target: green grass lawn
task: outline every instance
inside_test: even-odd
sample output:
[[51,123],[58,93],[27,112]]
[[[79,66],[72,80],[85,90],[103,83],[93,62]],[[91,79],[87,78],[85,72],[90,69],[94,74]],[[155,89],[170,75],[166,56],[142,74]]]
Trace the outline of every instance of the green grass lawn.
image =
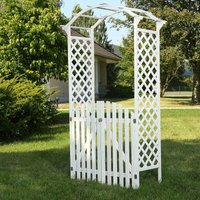
[[[191,108],[200,109],[200,105],[195,105],[191,103],[191,98],[189,97],[164,97],[166,98],[161,98],[161,108]],[[114,98],[112,99],[102,99],[105,101],[109,101],[121,104],[123,107],[128,108],[133,108],[134,104],[134,99],[132,98]],[[67,109],[69,108],[69,104],[67,103],[62,103],[64,104],[59,104],[58,108],[61,109]]]
[[46,129],[44,129],[32,136],[23,140],[14,143],[6,144],[0,146],[0,200],[66,200],[85,200],[108,199],[112,200],[119,199],[136,199],[141,200],[152,199],[181,200],[200,199],[200,110],[162,110],[162,154],[163,182],[160,184],[157,183],[157,171],[150,171],[141,173],[141,185],[138,190],[128,189],[117,186],[110,186],[104,185],[94,182],[71,180],[69,176],[69,137],[68,114],[65,112],[60,112],[58,116],[55,124]]

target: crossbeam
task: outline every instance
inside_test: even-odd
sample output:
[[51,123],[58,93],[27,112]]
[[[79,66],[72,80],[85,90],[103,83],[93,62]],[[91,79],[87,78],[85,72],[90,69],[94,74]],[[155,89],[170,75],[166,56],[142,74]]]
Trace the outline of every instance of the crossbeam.
[[[90,18],[97,19],[101,19],[101,17],[92,16],[88,15],[80,15],[80,17]],[[74,15],[73,14],[73,16],[74,16]]]

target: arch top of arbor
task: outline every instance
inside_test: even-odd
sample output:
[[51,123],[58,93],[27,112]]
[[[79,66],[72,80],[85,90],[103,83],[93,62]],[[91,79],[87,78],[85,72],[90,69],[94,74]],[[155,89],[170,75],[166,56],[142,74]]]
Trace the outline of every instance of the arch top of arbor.
[[[148,19],[158,23],[160,27],[161,28],[166,21],[160,19],[154,15],[150,12],[140,9],[136,8],[122,7],[117,7],[106,3],[102,3],[102,4],[95,5],[93,6],[89,6],[73,16],[73,17],[70,21],[66,26],[63,26],[63,29],[67,29],[68,27],[72,27],[74,22],[79,18],[83,17],[86,18],[91,18],[96,19],[96,20],[93,25],[90,26],[92,27],[86,27],[90,29],[92,29],[96,28],[101,22],[110,17],[118,13],[125,13],[134,18],[138,19],[138,22],[143,19]],[[90,11],[95,9],[99,9],[107,11],[111,12],[110,13],[106,15],[100,16],[92,16],[85,14],[89,11]],[[87,28],[85,27],[78,27],[81,28]]]

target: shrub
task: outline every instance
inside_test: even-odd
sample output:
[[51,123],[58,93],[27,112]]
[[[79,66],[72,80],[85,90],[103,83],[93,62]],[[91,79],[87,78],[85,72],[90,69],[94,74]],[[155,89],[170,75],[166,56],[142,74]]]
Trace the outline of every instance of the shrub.
[[21,78],[16,78],[9,80],[5,80],[4,78],[0,78],[0,141],[7,140],[13,140],[21,137],[25,135],[30,133],[34,128],[37,128],[48,123],[51,118],[56,114],[56,110],[52,102],[49,101],[50,94],[48,94],[44,86],[39,86],[32,82]]
[[115,87],[110,88],[106,96],[106,97],[111,98],[132,98],[134,97],[134,93],[132,87],[124,86],[120,86],[118,85]]

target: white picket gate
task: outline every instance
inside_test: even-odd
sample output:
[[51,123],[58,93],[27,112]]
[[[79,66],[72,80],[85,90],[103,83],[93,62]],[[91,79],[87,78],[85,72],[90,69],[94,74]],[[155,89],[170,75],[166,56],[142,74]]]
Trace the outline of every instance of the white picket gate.
[[[161,164],[160,119],[160,30],[165,22],[149,12],[134,8],[122,7],[116,7],[106,4],[94,5],[83,10],[74,16],[67,25],[62,27],[68,35],[69,96],[70,118],[70,154],[71,178],[94,180],[109,184],[120,184],[121,186],[139,188],[139,172],[147,170],[158,169],[158,182],[162,181]],[[95,103],[95,86],[94,33],[96,27],[104,20],[117,13],[125,13],[133,18],[134,41],[134,98],[135,102],[134,109],[134,113],[114,103],[106,102],[99,102]],[[91,19],[94,24],[90,27],[80,27],[74,26],[74,22],[79,18]],[[155,30],[144,29],[139,26],[140,21],[145,19],[155,23]],[[96,9],[108,11],[106,15],[99,17],[88,16],[86,12]],[[85,31],[86,36],[76,36],[72,34],[72,29]]]
[[129,187],[134,184],[134,180],[136,180],[134,171],[137,167],[137,159],[138,157],[134,155],[137,145],[135,137],[136,137],[135,125],[136,121],[134,113],[129,111],[128,109],[122,109],[122,106],[114,103],[98,101],[96,105],[88,103],[82,105],[74,110],[74,114],[71,120],[71,126],[72,127],[71,137],[74,138],[74,143],[71,149],[71,155],[73,171],[75,178],[80,179],[97,180],[103,183],[112,184],[119,184],[123,186]]

